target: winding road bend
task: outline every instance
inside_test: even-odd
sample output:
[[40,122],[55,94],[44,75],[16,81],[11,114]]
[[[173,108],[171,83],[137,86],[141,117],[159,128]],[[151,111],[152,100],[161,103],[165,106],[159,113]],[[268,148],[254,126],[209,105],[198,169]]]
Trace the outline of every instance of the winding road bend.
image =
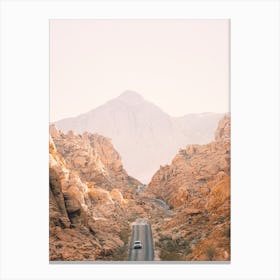
[[[147,219],[139,219],[133,224],[132,231],[132,235],[131,239],[129,257],[129,261],[153,261],[154,255],[154,250],[152,234],[151,226],[147,223]],[[135,240],[140,240],[143,246],[141,249],[135,249],[133,248],[133,244]]]

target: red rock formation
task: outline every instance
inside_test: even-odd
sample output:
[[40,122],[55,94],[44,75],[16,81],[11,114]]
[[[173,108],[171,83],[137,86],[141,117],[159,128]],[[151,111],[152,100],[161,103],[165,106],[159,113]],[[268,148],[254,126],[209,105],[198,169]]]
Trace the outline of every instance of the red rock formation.
[[180,150],[173,160],[171,165],[163,166],[159,170],[153,177],[145,192],[146,196],[153,196],[161,199],[174,208],[175,216],[169,221],[162,225],[161,239],[165,236],[173,236],[172,239],[177,240],[175,243],[180,244],[185,241],[189,248],[186,253],[182,253],[183,259],[192,260],[229,260],[230,256],[230,175],[230,120],[229,116],[225,116],[219,123],[218,128],[215,134],[215,140],[207,145],[189,145],[184,149]]
[[83,207],[84,203],[84,194],[87,190],[87,186],[81,182],[78,176],[71,171],[62,157],[57,151],[51,137],[50,136],[49,173],[50,177],[49,216],[49,256],[50,260],[72,260],[95,259],[101,247],[92,235],[95,234],[94,227],[94,222],[88,214],[86,207]]
[[[206,145],[188,145],[185,149],[181,149],[175,157],[170,165],[162,166],[159,170],[153,177],[146,190],[146,194],[152,194],[157,197],[162,199],[176,208],[181,206],[186,207],[190,204],[194,204],[194,200],[200,198],[211,191],[212,184],[209,183],[225,176],[229,176],[230,170],[230,151],[229,132],[226,134],[222,134],[222,136],[216,136],[216,140]],[[216,135],[218,135],[229,130],[229,117],[226,116],[219,124]]]
[[129,193],[134,190],[140,183],[139,181],[129,176],[123,167],[120,156],[114,148],[111,142],[111,140],[100,135],[86,132],[81,135],[75,134],[72,130],[65,134],[56,129],[54,125],[50,125],[50,133],[56,146],[57,150],[65,160],[68,165],[77,173],[84,182],[90,182],[104,189],[111,190],[115,188],[120,188],[127,191]]
[[126,189],[134,191],[137,181],[127,175],[121,164],[120,157],[107,139],[99,135],[85,134],[81,136],[71,132],[65,135],[51,126],[51,134],[54,138],[50,136],[49,157],[50,190],[49,209],[49,254],[50,260],[103,260],[118,259],[124,256],[113,256],[126,244],[128,236],[121,233],[129,230],[128,218],[130,214],[129,207],[133,201],[124,198],[122,192]]

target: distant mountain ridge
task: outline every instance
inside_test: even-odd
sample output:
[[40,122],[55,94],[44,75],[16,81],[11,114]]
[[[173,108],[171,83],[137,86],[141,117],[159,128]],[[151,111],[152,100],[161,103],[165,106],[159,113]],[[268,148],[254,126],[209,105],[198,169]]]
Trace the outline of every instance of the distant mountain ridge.
[[121,95],[86,113],[76,117],[63,119],[54,123],[58,128],[65,132],[72,130],[80,134],[86,131],[100,134],[105,136],[111,138],[114,146],[121,155],[123,164],[128,173],[144,183],[148,183],[154,173],[158,170],[159,166],[169,163],[180,148],[184,148],[188,144],[202,144],[207,143],[214,139],[214,135],[218,122],[225,114],[213,113],[191,114],[180,117],[171,117],[154,104],[147,101],[139,94],[133,91],[125,91]]

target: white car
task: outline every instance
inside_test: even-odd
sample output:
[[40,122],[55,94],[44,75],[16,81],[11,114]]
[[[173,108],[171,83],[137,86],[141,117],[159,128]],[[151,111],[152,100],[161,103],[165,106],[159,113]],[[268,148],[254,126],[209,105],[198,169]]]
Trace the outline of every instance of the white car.
[[134,241],[134,243],[133,248],[136,249],[141,249],[143,247],[141,241],[137,240],[138,241]]

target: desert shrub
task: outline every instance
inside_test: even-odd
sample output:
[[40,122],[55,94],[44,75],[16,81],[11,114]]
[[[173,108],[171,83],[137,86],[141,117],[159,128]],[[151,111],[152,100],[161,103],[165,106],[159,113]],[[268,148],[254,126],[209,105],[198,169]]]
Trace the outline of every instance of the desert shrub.
[[138,218],[140,217],[141,213],[135,212],[131,213],[131,214],[128,218],[128,222],[133,222]]
[[205,251],[206,254],[209,260],[213,260],[213,259],[215,255],[215,249],[211,246],[210,246],[206,248]]
[[178,247],[175,241],[171,240],[169,240],[165,243],[167,244],[165,245],[167,250],[170,251],[176,250],[176,247]]
[[226,230],[225,228],[224,235],[224,236],[230,238],[231,234],[231,230],[229,226]]
[[192,251],[187,240],[178,239],[174,240],[169,236],[162,236],[159,241],[160,242],[156,242],[156,247],[157,245],[160,249],[160,256],[161,260],[166,261],[180,261],[185,260],[185,256],[191,253]]
[[124,242],[124,246],[118,248],[114,250],[112,256],[112,260],[117,261],[125,261],[128,259],[129,245],[130,244],[128,244],[130,233],[131,235],[130,228],[123,228],[120,232],[119,237],[120,235],[120,239]]
[[126,246],[124,246],[122,247],[117,249],[113,251],[112,258],[112,260],[117,261],[126,261],[128,258],[128,254],[127,250],[128,250]]
[[129,239],[130,232],[128,228],[126,228],[120,231],[120,239],[125,243],[129,242],[128,241],[128,237]]
[[183,256],[175,252],[171,252],[163,250],[161,250],[160,255],[161,260],[164,261],[182,261],[184,260]]
[[192,253],[192,249],[190,247],[186,247],[185,254],[187,255],[191,253]]
[[164,235],[160,236],[160,237],[159,241],[162,242],[169,240],[172,240],[172,237],[168,235],[162,236]]

